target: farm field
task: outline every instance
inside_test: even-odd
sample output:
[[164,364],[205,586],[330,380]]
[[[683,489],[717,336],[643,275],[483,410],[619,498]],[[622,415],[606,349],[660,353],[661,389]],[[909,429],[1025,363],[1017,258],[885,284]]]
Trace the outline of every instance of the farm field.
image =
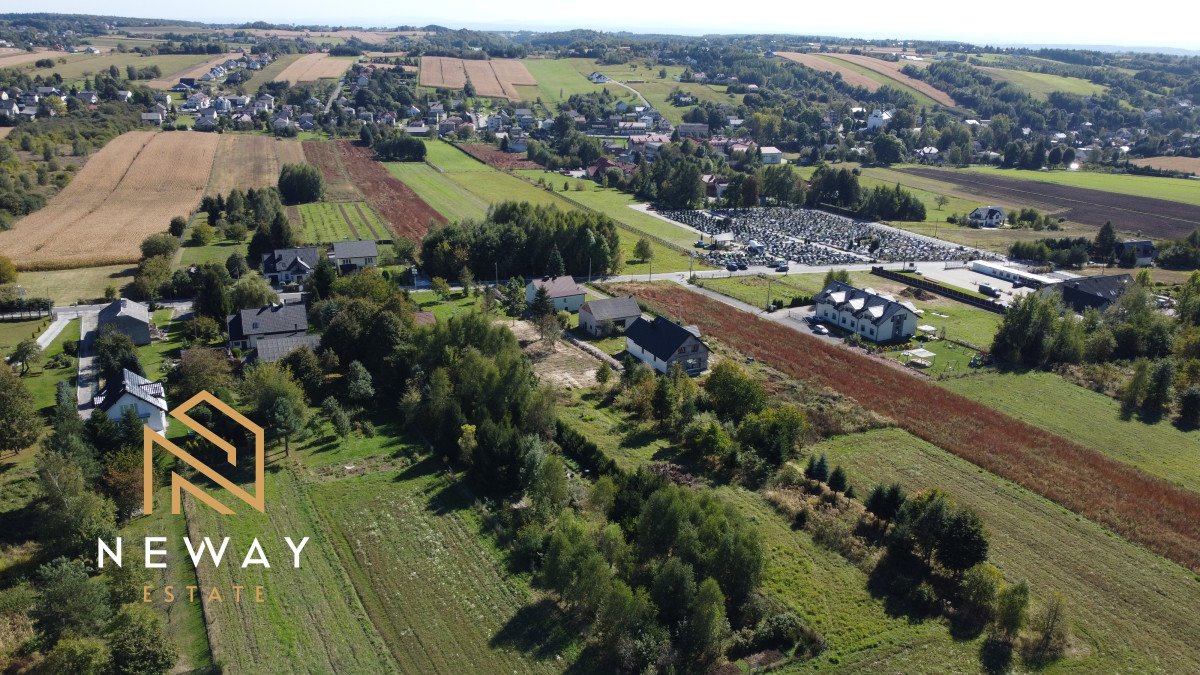
[[64,52],[39,50],[39,51],[30,52],[22,51],[7,51],[0,54],[0,68],[11,68],[33,63],[38,60],[48,58],[56,60],[59,58],[66,58],[73,55]]
[[[201,587],[229,589],[236,584],[252,588],[264,585],[265,603],[247,602],[204,602],[204,609],[214,660],[232,672],[272,671],[309,672],[340,670],[362,672],[396,671],[396,665],[355,593],[337,554],[333,538],[306,485],[288,468],[274,467],[266,473],[264,486],[273,505],[264,514],[246,508],[230,519],[189,498],[185,503],[189,533],[193,538],[230,536],[232,549],[257,537],[273,567],[269,571],[255,565],[245,569],[227,563],[215,568],[208,561],[197,568]],[[301,569],[286,563],[293,557],[282,537],[311,537],[304,550]],[[227,553],[237,559],[246,555],[244,548]]]
[[262,37],[276,36],[286,38],[294,38],[301,37],[316,41],[322,38],[336,39],[344,42],[354,37],[370,45],[385,45],[395,37],[406,36],[418,37],[429,33],[421,31],[374,31],[352,30],[318,31],[275,29],[246,29],[247,33]]
[[948,107],[955,107],[955,102],[947,93],[940,90],[927,83],[904,74],[901,70],[908,63],[887,61],[869,56],[843,53],[825,55],[831,58],[835,58],[853,65],[860,66],[885,77],[892,81],[887,83],[905,90],[912,90],[941,105]]
[[350,179],[346,171],[340,154],[335,143],[331,142],[311,140],[306,140],[301,142],[306,161],[318,167],[322,172],[325,184],[325,199],[332,201],[356,201],[364,199],[363,194]]
[[372,151],[347,141],[339,141],[334,144],[347,180],[354,185],[361,186],[368,202],[382,218],[394,236],[407,238],[419,243],[433,223],[446,222],[443,217],[420,198],[411,188],[389,174],[385,167],[374,159]]
[[406,184],[423,200],[450,222],[456,222],[468,219],[479,220],[486,216],[489,203],[463,190],[443,173],[440,173],[427,164],[408,162],[389,162],[384,165],[392,175]]
[[277,139],[264,135],[237,134],[230,133],[221,135],[206,195],[226,195],[233,189],[244,190],[248,188],[273,187],[277,184],[281,167],[285,164],[306,162],[302,145],[299,141],[292,139]]
[[133,281],[136,273],[136,267],[129,265],[112,265],[74,269],[39,271],[25,271],[20,273],[18,283],[30,297],[48,297],[54,301],[56,306],[71,305],[82,299],[87,303],[103,297],[106,288],[112,286],[120,290]]
[[[800,380],[847,395],[869,410],[894,420],[904,429],[987,470],[1025,486],[1181,564],[1200,570],[1200,495],[1179,488],[1082,445],[975,402],[856,351],[833,346],[776,323],[730,309],[724,304],[670,284],[614,284],[613,292],[633,294],[656,311],[699,326],[701,331]],[[863,377],[846,377],[846,373],[861,373]]]
[[[695,106],[677,107],[669,103],[670,93],[676,89],[689,93],[698,100],[716,103],[734,104],[736,100],[728,94],[702,83],[677,82],[673,79],[683,74],[684,68],[680,66],[657,66],[647,69],[644,64],[598,64],[592,59],[575,58],[566,60],[572,65],[588,85],[586,76],[596,70],[634,89],[658,109],[662,115],[676,125],[682,123],[684,114]],[[618,84],[611,84],[611,90],[619,97],[633,103],[640,104],[632,92]],[[662,69],[667,71],[667,78],[658,77]]]
[[82,54],[66,55],[66,63],[56,63],[54,68],[36,70],[44,76],[56,73],[63,78],[64,84],[73,83],[115,65],[120,71],[131,65],[141,68],[157,65],[164,75],[181,71],[212,60],[212,55],[177,54],[144,56],[134,52],[122,53],[113,51],[96,55]]
[[303,239],[307,244],[326,243],[348,240],[376,240],[389,238],[386,228],[365,202],[320,202],[300,205],[298,209],[303,230]]
[[686,249],[691,249],[698,236],[692,231],[640,210],[629,207],[638,203],[633,196],[619,191],[614,188],[603,188],[591,181],[586,181],[587,190],[561,193],[564,197],[585,207],[605,214],[622,223],[632,229],[664,240]]
[[297,54],[281,54],[273,61],[261,70],[257,71],[250,71],[249,78],[245,83],[246,86],[250,86],[257,87],[264,83],[272,82],[284,71],[305,55],[296,53]]
[[[1193,206],[1200,206],[1200,184],[1190,179],[1144,176],[1086,171],[1034,171],[976,166],[963,171],[970,173],[1085,189],[1096,190],[1130,196],[1151,198]],[[962,172],[947,170],[952,175]],[[911,167],[902,167],[906,171]]]
[[1177,171],[1195,174],[1200,174],[1200,157],[1170,156],[1154,157],[1130,160],[1134,164],[1140,166],[1173,171]]
[[220,64],[231,58],[237,58],[232,54],[227,53],[206,60],[200,63],[187,66],[180,70],[174,71],[164,70],[161,78],[150,80],[145,84],[152,89],[168,89],[178,83],[181,78],[199,78],[206,74],[214,66]]
[[493,145],[484,143],[463,143],[455,146],[479,161],[499,170],[512,170],[541,169],[540,165],[525,158],[520,154],[503,151]]
[[529,92],[522,97],[526,100],[532,100],[540,96],[547,105],[557,104],[576,94],[585,94],[606,89],[619,97],[630,92],[616,85],[598,85],[589,81],[569,59],[526,58],[521,61],[538,82],[536,88],[519,87],[518,91]]
[[987,67],[979,67],[979,69],[996,79],[1013,84],[1027,91],[1036,98],[1045,100],[1051,92],[1062,92],[1084,96],[1094,96],[1103,94],[1107,88],[1082,78],[1059,76],[1057,75],[1005,68]]
[[491,172],[496,170],[482,161],[465,152],[457,146],[440,140],[425,140],[426,152],[426,163],[444,172],[456,173],[465,172]]
[[[381,471],[359,477],[324,482],[312,492],[313,502],[330,526],[332,545],[352,581],[355,590],[401,672],[493,673],[498,672],[559,672],[566,663],[554,659],[562,653],[555,646],[545,645],[541,660],[529,657],[518,648],[530,628],[528,606],[535,598],[524,581],[508,574],[499,554],[479,540],[480,526],[471,508],[475,498],[460,485],[448,479],[432,458],[401,472]],[[531,639],[548,639],[546,634]]]
[[1122,462],[1128,463],[1186,489],[1200,492],[1200,467],[1192,451],[1198,439],[1196,433],[1181,431],[1167,419],[1151,425],[1134,417],[1122,418],[1119,402],[1110,397],[1074,384],[1053,373],[1030,372],[1026,373],[990,373],[939,382],[941,386],[996,409],[1005,411],[1027,422],[1077,441]]
[[287,82],[292,85],[303,82],[314,82],[321,79],[331,78],[336,80],[354,63],[355,57],[331,57],[328,53],[319,53],[305,55],[289,64],[284,70],[274,77],[272,81]]
[[844,465],[856,490],[864,495],[874,483],[900,481],[910,492],[935,487],[945,491],[958,503],[978,512],[991,536],[990,557],[1010,580],[1029,579],[1035,608],[1053,591],[1066,595],[1076,641],[1081,643],[1061,665],[1077,672],[1193,671],[1200,667],[1196,651],[1191,647],[1200,636],[1200,586],[1188,571],[1118,537],[1113,537],[1108,531],[1023,488],[980,470],[971,464],[896,428],[839,437],[813,447],[812,452],[826,452],[831,463]]
[[105,146],[87,163],[76,178],[43,209],[17,222],[12,230],[0,233],[0,248],[8,252],[20,269],[60,269],[136,262],[140,256],[139,245],[147,235],[166,230],[166,225],[173,216],[187,216],[196,206],[208,182],[219,139],[217,134],[163,133],[136,131],[121,135]]
[[[1181,179],[1125,176],[1104,176],[1099,174],[1027,172],[972,170],[959,171],[942,169],[908,167],[899,170],[917,176],[951,181],[962,188],[991,199],[1062,203],[1067,208],[1055,214],[1078,223],[1098,227],[1111,220],[1119,230],[1157,238],[1182,238],[1200,226],[1200,188]],[[1138,184],[1147,190],[1142,195],[1160,194],[1155,189],[1197,202],[1171,201],[1163,195],[1158,197],[1138,196],[1107,187],[1113,177],[1152,182],[1122,183],[1127,190]],[[1043,175],[1073,177],[1060,182],[1036,178]],[[1178,191],[1177,187],[1190,188],[1194,194]],[[1164,185],[1162,181],[1175,181],[1181,185]],[[1065,184],[1067,180],[1078,183],[1074,185]]]
[[822,54],[791,52],[776,52],[777,56],[812,69],[823,72],[840,74],[846,83],[855,86],[862,87],[872,92],[878,90],[882,85],[880,81],[850,67],[848,63],[824,58]]
[[516,86],[532,87],[537,85],[537,81],[520,60],[510,59],[479,60],[426,56],[421,59],[419,82],[422,86],[461,89],[469,79],[480,97],[504,98],[510,101],[518,101],[523,98]]

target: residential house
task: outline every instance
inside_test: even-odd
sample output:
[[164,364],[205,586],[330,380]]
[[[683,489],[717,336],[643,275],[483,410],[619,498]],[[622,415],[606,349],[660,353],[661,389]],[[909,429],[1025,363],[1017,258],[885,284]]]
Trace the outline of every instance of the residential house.
[[613,331],[622,331],[641,316],[641,310],[637,302],[634,298],[628,296],[624,297],[585,301],[579,308],[579,327],[593,336],[604,336]]
[[418,124],[406,126],[405,131],[409,136],[424,137],[428,137],[430,134],[430,127],[423,122]]
[[762,165],[779,165],[784,163],[783,152],[774,146],[765,146],[760,148],[761,159]]
[[74,97],[78,100],[86,105],[91,105],[99,103],[99,97],[97,93],[93,91],[81,91]]
[[661,316],[648,320],[639,316],[625,328],[626,350],[629,354],[649,365],[660,373],[667,373],[674,364],[679,363],[686,373],[693,376],[703,373],[708,367],[709,348],[701,341],[698,328],[682,326]]
[[709,134],[709,128],[707,123],[689,123],[685,122],[680,124],[676,130],[681,138],[706,138]]
[[115,382],[108,382],[105,390],[93,399],[93,404],[115,422],[123,418],[127,409],[133,409],[146,426],[159,433],[163,433],[167,427],[166,415],[168,408],[162,383],[150,380],[127,369],[123,369],[121,379]]
[[892,112],[875,109],[867,119],[867,130],[876,130],[884,128],[890,123],[892,116]]
[[887,342],[905,340],[916,332],[918,316],[916,308],[909,302],[896,300],[893,296],[877,292],[871,288],[859,289],[844,283],[835,281],[826,286],[815,298],[815,317],[876,342]]
[[241,349],[256,348],[259,341],[263,339],[303,336],[307,333],[308,323],[306,307],[302,304],[272,304],[260,308],[241,310],[227,318],[227,330],[229,338],[229,347]]
[[141,121],[144,123],[148,123],[157,126],[161,125],[163,122],[163,117],[162,113],[156,112],[141,113]]
[[131,91],[125,90],[118,90],[116,96],[116,100],[120,102],[128,102],[132,100],[133,94]]
[[146,345],[151,342],[150,327],[151,319],[149,310],[146,305],[129,299],[121,298],[109,304],[100,311],[98,317],[98,326],[101,331],[109,327],[127,335],[137,346]]
[[609,82],[609,77],[604,74],[599,72],[593,71],[588,77],[589,81],[595,84],[603,84]]
[[1059,292],[1064,304],[1080,315],[1091,307],[1103,312],[1125,292],[1133,283],[1133,278],[1128,274],[1099,276],[1083,277],[1068,280],[1041,289],[1041,293]]
[[968,222],[970,226],[977,227],[1002,227],[1006,222],[1006,214],[1003,208],[998,206],[981,206],[972,211],[968,216]]
[[307,348],[311,351],[316,351],[320,344],[321,336],[317,334],[305,334],[280,337],[266,337],[257,340],[256,347],[251,359],[256,362],[263,362],[272,363],[280,360],[296,349]]
[[21,108],[19,104],[10,100],[0,105],[0,116],[15,118],[20,114]]
[[630,174],[637,168],[632,165],[614,161],[606,157],[602,157],[585,169],[588,177],[594,180],[599,180],[611,169],[615,169],[620,171],[624,174]]
[[1131,260],[1135,267],[1148,266],[1152,264],[1157,254],[1157,249],[1151,240],[1128,240],[1117,243],[1116,252],[1118,260]]
[[274,285],[285,285],[295,283],[302,283],[315,269],[319,260],[319,254],[316,247],[299,247],[295,248],[277,249],[269,253],[263,254],[261,266],[265,277]]
[[545,289],[547,295],[553,306],[555,311],[577,312],[584,301],[585,291],[570,275],[560,277],[545,277],[529,282],[526,287],[526,296],[527,304],[532,305],[539,289]]
[[334,242],[330,254],[336,267],[340,273],[348,273],[369,267],[373,267],[377,264],[378,256],[378,248],[376,242],[372,240],[363,240],[359,241],[344,241]]

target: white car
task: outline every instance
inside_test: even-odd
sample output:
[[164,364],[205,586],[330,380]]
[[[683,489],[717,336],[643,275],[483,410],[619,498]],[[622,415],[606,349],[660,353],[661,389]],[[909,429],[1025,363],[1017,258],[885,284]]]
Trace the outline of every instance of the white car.
[[815,324],[812,329],[815,334],[822,335],[829,335],[829,329],[821,324]]

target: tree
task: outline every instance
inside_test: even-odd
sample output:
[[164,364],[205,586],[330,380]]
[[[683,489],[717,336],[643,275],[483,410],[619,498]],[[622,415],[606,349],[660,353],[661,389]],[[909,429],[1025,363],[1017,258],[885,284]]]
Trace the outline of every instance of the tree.
[[347,396],[352,400],[364,405],[375,396],[375,391],[370,373],[362,363],[356,360],[349,364],[347,376]]
[[40,591],[38,599],[31,612],[31,616],[48,643],[52,643],[66,632],[76,636],[94,636],[101,632],[110,615],[107,592],[103,584],[89,579],[87,570],[82,561],[59,557],[41,566],[37,571],[36,584]]
[[556,349],[558,340],[561,335],[561,328],[557,318],[553,313],[548,314],[544,314],[534,317],[534,322],[539,331],[540,338],[552,349]]
[[805,469],[805,474],[807,478],[821,482],[828,481],[829,475],[828,460],[823,452],[819,457],[811,455]]
[[438,277],[433,277],[431,280],[431,288],[440,299],[444,301],[449,299],[451,294],[449,283],[444,278]]
[[1115,259],[1116,246],[1118,242],[1117,233],[1111,221],[1106,221],[1097,234],[1093,244],[1093,255],[1098,259],[1106,262],[1110,262]]
[[935,203],[938,209],[939,210],[943,210],[945,206],[949,204],[950,200],[946,195],[938,194],[935,199]]
[[217,231],[213,226],[201,221],[193,227],[190,239],[191,244],[195,246],[206,246],[212,243],[216,239]]
[[1200,427],[1200,387],[1193,386],[1181,391],[1179,395],[1178,406],[1178,421],[1183,428],[1194,429]]
[[843,269],[831,269],[826,274],[823,281],[823,287],[828,287],[832,282],[850,283],[850,276],[848,271]]
[[331,396],[325,399],[321,405],[322,412],[334,427],[336,434],[341,438],[345,438],[349,436],[351,429],[351,423],[348,415],[336,399]]
[[746,416],[738,427],[737,436],[744,447],[753,448],[758,455],[775,466],[792,457],[799,448],[809,427],[807,417],[803,410],[793,405],[783,405],[751,413]]
[[43,542],[49,552],[70,556],[81,556],[95,551],[96,539],[101,538],[108,540],[116,533],[116,509],[113,503],[86,488],[81,467],[72,457],[54,452],[45,452],[38,455],[38,475],[44,497],[38,511],[38,522],[45,535]]
[[549,297],[548,292],[544,286],[539,286],[536,290],[532,304],[530,306],[530,312],[533,317],[538,318],[548,316],[553,317],[555,309],[552,302]]
[[293,350],[284,356],[281,362],[303,389],[311,401],[318,392],[324,381],[324,376],[319,359],[306,345]]
[[231,278],[227,270],[219,264],[207,264],[200,267],[195,277],[193,284],[195,290],[194,309],[198,314],[212,318],[223,324],[232,312],[232,306],[229,293],[229,286]]
[[71,673],[77,675],[108,675],[112,665],[112,657],[109,649],[105,642],[96,638],[65,638],[58,641],[46,656],[42,664],[43,671],[50,673]]
[[887,521],[893,520],[901,507],[906,500],[906,496],[902,487],[899,483],[894,483],[889,486],[879,484],[874,487],[865,502],[867,510],[882,520]]
[[226,268],[232,278],[239,279],[251,270],[244,255],[238,252],[234,252],[226,259]]
[[547,520],[567,505],[569,494],[569,486],[566,476],[567,468],[560,456],[552,455],[543,455],[537,467],[529,492],[530,499],[536,512],[543,520]]
[[145,375],[145,371],[140,363],[135,346],[131,338],[117,330],[109,328],[102,328],[94,344],[95,360],[100,378],[106,382],[114,382],[122,377],[122,370],[129,370],[140,375]]
[[651,262],[654,256],[654,251],[651,243],[646,237],[641,237],[634,246],[634,254],[639,261],[644,262]]
[[[0,256],[0,285],[17,282],[18,274],[15,265],[10,258],[4,256]],[[2,226],[0,230],[4,229]]]
[[605,360],[598,368],[595,375],[597,382],[602,388],[608,383],[612,376],[612,368]]
[[166,673],[174,666],[177,658],[171,640],[167,638],[161,617],[144,604],[133,603],[122,606],[109,625],[106,638],[112,653],[114,673],[118,675],[146,675]]
[[846,474],[843,468],[838,464],[829,475],[828,486],[835,492],[845,493],[848,487],[848,482]]
[[872,144],[875,160],[877,163],[887,165],[900,162],[903,158],[905,151],[905,147],[902,141],[891,134],[887,133],[880,133],[874,140]]
[[982,522],[974,511],[967,509],[958,509],[946,517],[938,537],[936,552],[936,558],[942,566],[960,576],[968,569],[987,560],[989,544]]
[[181,352],[179,364],[167,375],[167,385],[171,400],[186,401],[201,391],[207,391],[222,399],[233,386],[232,369],[228,359],[221,350],[204,347],[192,347]]
[[1004,588],[997,594],[995,628],[1000,638],[1011,640],[1015,639],[1028,622],[1029,589],[1027,583],[1023,580],[1015,584]]
[[470,297],[475,282],[475,278],[469,267],[464,266],[460,272],[459,277],[459,283],[463,290],[463,297]]
[[1056,659],[1062,656],[1067,647],[1070,635],[1066,599],[1061,593],[1052,593],[1045,605],[1033,618],[1030,625],[1036,635],[1036,639],[1029,647],[1035,661],[1043,662]]
[[181,216],[175,216],[169,221],[168,232],[171,236],[178,238],[182,236],[186,229],[188,223],[186,219]]
[[256,272],[249,272],[242,276],[233,286],[230,292],[230,299],[233,311],[244,309],[254,309],[279,302],[279,297],[264,277]]
[[18,343],[9,358],[11,363],[21,363],[21,375],[23,376],[27,374],[31,366],[41,362],[43,358],[43,350],[34,338],[26,338]]
[[725,598],[716,580],[710,577],[701,582],[696,593],[689,624],[689,644],[693,660],[698,664],[707,666],[721,654],[722,637],[727,629],[725,610]]
[[1148,413],[1160,413],[1169,405],[1176,369],[1171,359],[1163,359],[1152,365],[1141,404]]
[[766,395],[758,381],[747,373],[736,363],[727,360],[719,363],[714,367],[704,386],[706,397],[710,407],[723,419],[739,421],[747,415],[764,409],[766,401]]
[[240,393],[243,405],[273,436],[284,438],[286,451],[290,452],[290,437],[304,427],[307,412],[302,389],[288,371],[276,363],[258,363],[247,368],[244,375]]
[[566,269],[564,261],[560,251],[556,244],[552,249],[547,262],[546,269],[546,275],[553,277],[565,276]]
[[334,285],[338,278],[336,267],[333,262],[324,256],[318,263],[309,281],[309,289],[317,299],[327,299],[331,296]]
[[323,195],[324,184],[320,169],[315,166],[307,164],[285,164],[281,169],[278,181],[279,194],[285,204],[296,204],[320,201]]
[[149,236],[143,240],[140,249],[143,258],[150,258],[160,256],[171,258],[175,255],[180,245],[179,238],[168,233],[157,233]]

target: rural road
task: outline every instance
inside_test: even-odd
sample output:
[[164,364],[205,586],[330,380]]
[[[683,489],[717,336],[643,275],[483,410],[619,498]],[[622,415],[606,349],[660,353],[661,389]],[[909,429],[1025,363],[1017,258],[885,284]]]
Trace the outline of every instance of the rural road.
[[98,317],[98,311],[78,314],[81,321],[80,330],[81,339],[78,350],[77,401],[80,416],[85,419],[90,415],[97,381],[95,358],[91,348],[96,336]]

